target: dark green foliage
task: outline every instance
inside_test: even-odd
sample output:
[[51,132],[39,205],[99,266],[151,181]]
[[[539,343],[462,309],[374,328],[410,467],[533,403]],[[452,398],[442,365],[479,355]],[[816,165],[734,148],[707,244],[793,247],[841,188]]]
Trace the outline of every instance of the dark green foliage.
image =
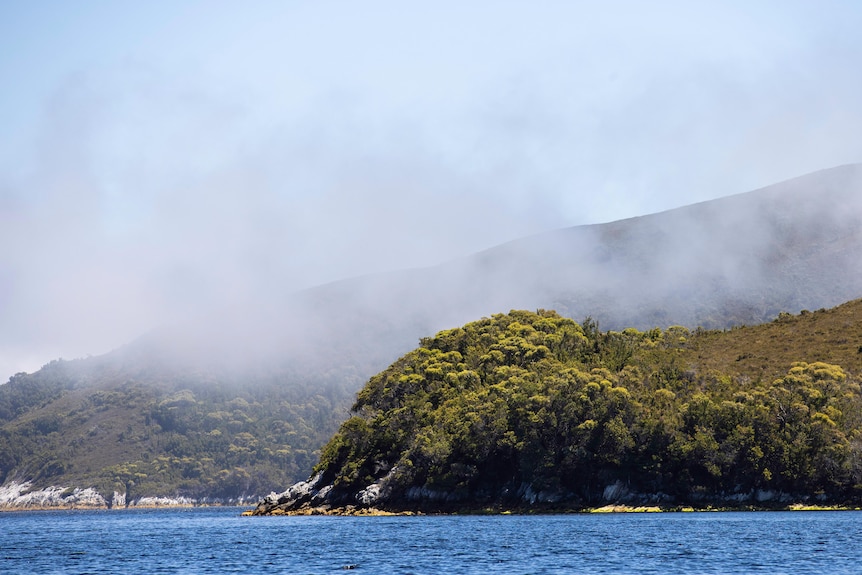
[[[517,311],[493,316],[422,340],[421,346],[370,380],[358,394],[351,417],[324,449],[318,467],[340,493],[354,492],[384,477],[397,496],[415,487],[446,493],[449,498],[478,502],[492,494],[523,492],[524,487],[584,505],[599,499],[605,486],[619,482],[632,492],[667,495],[678,501],[702,500],[711,496],[767,490],[801,497],[818,495],[830,501],[859,500],[862,488],[862,404],[859,377],[824,361],[788,362],[781,373],[754,381],[747,376],[699,368],[705,355],[714,359],[740,331],[709,332],[674,326],[666,330],[602,332],[589,317],[581,325],[542,309],[536,313]],[[781,317],[774,330],[816,314],[799,317]]]

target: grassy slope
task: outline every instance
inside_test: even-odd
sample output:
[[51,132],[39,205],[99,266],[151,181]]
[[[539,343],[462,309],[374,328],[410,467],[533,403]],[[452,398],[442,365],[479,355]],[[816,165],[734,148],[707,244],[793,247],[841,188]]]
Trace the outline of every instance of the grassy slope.
[[802,313],[798,315],[783,314],[773,322],[752,326],[745,326],[725,331],[709,331],[699,333],[684,352],[684,357],[691,367],[701,371],[713,371],[747,377],[752,381],[768,381],[784,374],[794,361],[814,362],[819,361],[840,365],[845,371],[858,376],[862,371],[862,299],[849,302],[834,308]]

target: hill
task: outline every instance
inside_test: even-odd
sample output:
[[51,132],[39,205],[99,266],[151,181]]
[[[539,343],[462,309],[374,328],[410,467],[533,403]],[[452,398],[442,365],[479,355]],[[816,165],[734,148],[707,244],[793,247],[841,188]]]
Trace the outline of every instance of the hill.
[[766,322],[781,313],[834,306],[862,295],[862,196],[862,163],[816,172],[758,190],[631,219],[556,230],[503,244],[473,255],[425,268],[409,269],[348,279],[287,295],[277,303],[267,299],[260,309],[216,310],[196,324],[161,329],[150,340],[164,354],[196,355],[204,365],[230,360],[240,367],[259,364],[302,364],[308,372],[333,365],[332,357],[344,358],[346,364],[361,362],[371,367],[366,379],[412,348],[422,336],[507,309],[554,309],[564,316],[578,320],[590,315],[608,330],[676,325],[711,329]]
[[754,191],[659,213],[605,224],[571,227],[517,240],[468,257],[433,267],[354,279],[316,288],[303,294],[307,307],[324,318],[353,317],[383,326],[381,334],[397,328],[414,336],[413,342],[424,335],[507,309],[554,309],[566,317],[581,319],[589,315],[610,329],[679,325],[690,327],[719,328],[767,322],[781,313],[835,306],[862,294],[862,212],[862,165],[856,164],[821,171]]
[[[351,279],[311,289],[256,308],[226,308],[185,326],[164,326],[103,357],[50,362],[36,374],[17,374],[0,388],[0,501],[42,501],[41,488],[92,488],[111,502],[139,496],[240,498],[259,495],[307,476],[324,442],[337,428],[362,383],[412,348],[425,335],[507,309],[557,309],[563,317],[580,320],[589,315],[606,329],[682,325],[689,329],[759,324],[783,313],[828,307],[862,295],[862,168],[858,164],[826,170],[744,194],[624,221],[564,229],[518,240],[442,265]],[[755,376],[774,356],[765,353],[739,359]],[[742,347],[732,359],[754,352]]]
[[497,508],[577,509],[612,502],[670,505],[760,504],[805,501],[860,504],[862,495],[862,299],[831,310],[782,315],[772,323],[723,331],[689,330],[679,326],[648,330],[601,331],[591,318],[580,325],[549,311],[502,313],[437,334],[372,378],[357,396],[351,416],[327,445],[311,479],[260,503],[257,513],[290,512],[316,507],[373,506],[392,511]]
[[358,378],[344,371],[316,375],[311,381],[301,374],[282,371],[233,373],[225,370],[204,371],[189,366],[165,365],[149,357],[139,357],[121,350],[102,357],[70,361],[53,361],[34,374],[17,374],[0,387],[0,485],[0,507],[121,506],[161,497],[167,504],[185,501],[233,502],[256,499],[276,485],[293,482],[314,464],[320,445],[336,430],[350,404],[346,400],[359,384]]

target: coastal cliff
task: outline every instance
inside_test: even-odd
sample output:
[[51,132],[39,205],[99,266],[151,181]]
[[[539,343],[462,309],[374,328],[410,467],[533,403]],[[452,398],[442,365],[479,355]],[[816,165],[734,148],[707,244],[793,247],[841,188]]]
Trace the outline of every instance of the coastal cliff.
[[31,482],[13,482],[0,486],[0,511],[52,510],[69,509],[113,509],[187,507],[207,505],[248,505],[254,501],[247,498],[228,499],[212,498],[197,499],[183,496],[168,497],[164,496],[136,496],[128,499],[127,494],[115,491],[107,496],[93,488],[86,488],[55,486],[35,488]]

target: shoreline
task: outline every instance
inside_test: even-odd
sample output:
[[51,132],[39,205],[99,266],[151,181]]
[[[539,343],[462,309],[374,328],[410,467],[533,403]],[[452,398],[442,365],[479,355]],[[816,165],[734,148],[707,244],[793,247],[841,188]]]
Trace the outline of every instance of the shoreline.
[[265,513],[257,513],[255,509],[243,512],[242,516],[334,516],[345,517],[368,516],[449,516],[490,515],[541,515],[645,513],[692,513],[814,511],[862,511],[862,506],[840,505],[814,505],[799,503],[780,506],[707,506],[703,507],[683,506],[645,506],[613,505],[576,509],[510,509],[498,508],[469,509],[453,511],[410,510],[394,511],[376,508],[360,508],[352,506],[331,508],[327,507],[308,507],[292,510],[275,509]]
[[156,509],[188,509],[192,508],[229,507],[241,508],[247,510],[250,506],[246,504],[191,503],[180,503],[176,504],[152,504],[132,505],[128,507],[122,506],[116,506],[109,508],[105,506],[73,505],[44,505],[22,506],[0,506],[0,513],[37,512],[60,511],[91,511],[120,512],[133,511],[136,509],[145,509],[149,510]]
[[131,498],[125,493],[104,494],[91,487],[84,488],[76,487],[52,486],[33,488],[31,481],[12,481],[0,487],[0,512],[66,510],[104,510],[108,511],[134,509],[184,508],[217,506],[222,507],[251,507],[259,504],[260,498],[243,496],[235,499],[223,499],[204,497],[199,499],[178,495],[165,496],[159,495],[142,495]]
[[335,507],[317,506],[290,510],[274,509],[265,513],[257,513],[256,507],[247,504],[213,503],[190,503],[160,504],[149,503],[139,505],[106,507],[90,505],[44,505],[0,506],[0,513],[64,511],[89,511],[122,512],[136,510],[209,508],[213,507],[242,509],[240,516],[338,516],[342,517],[405,516],[459,516],[482,515],[537,515],[651,513],[701,513],[746,512],[815,511],[862,511],[862,505],[816,505],[800,503],[768,506],[747,505],[735,506],[693,506],[687,505],[665,506],[610,504],[597,507],[573,508],[507,508],[499,507],[471,508],[447,510],[419,509],[393,511],[374,507],[359,507],[353,506]]

